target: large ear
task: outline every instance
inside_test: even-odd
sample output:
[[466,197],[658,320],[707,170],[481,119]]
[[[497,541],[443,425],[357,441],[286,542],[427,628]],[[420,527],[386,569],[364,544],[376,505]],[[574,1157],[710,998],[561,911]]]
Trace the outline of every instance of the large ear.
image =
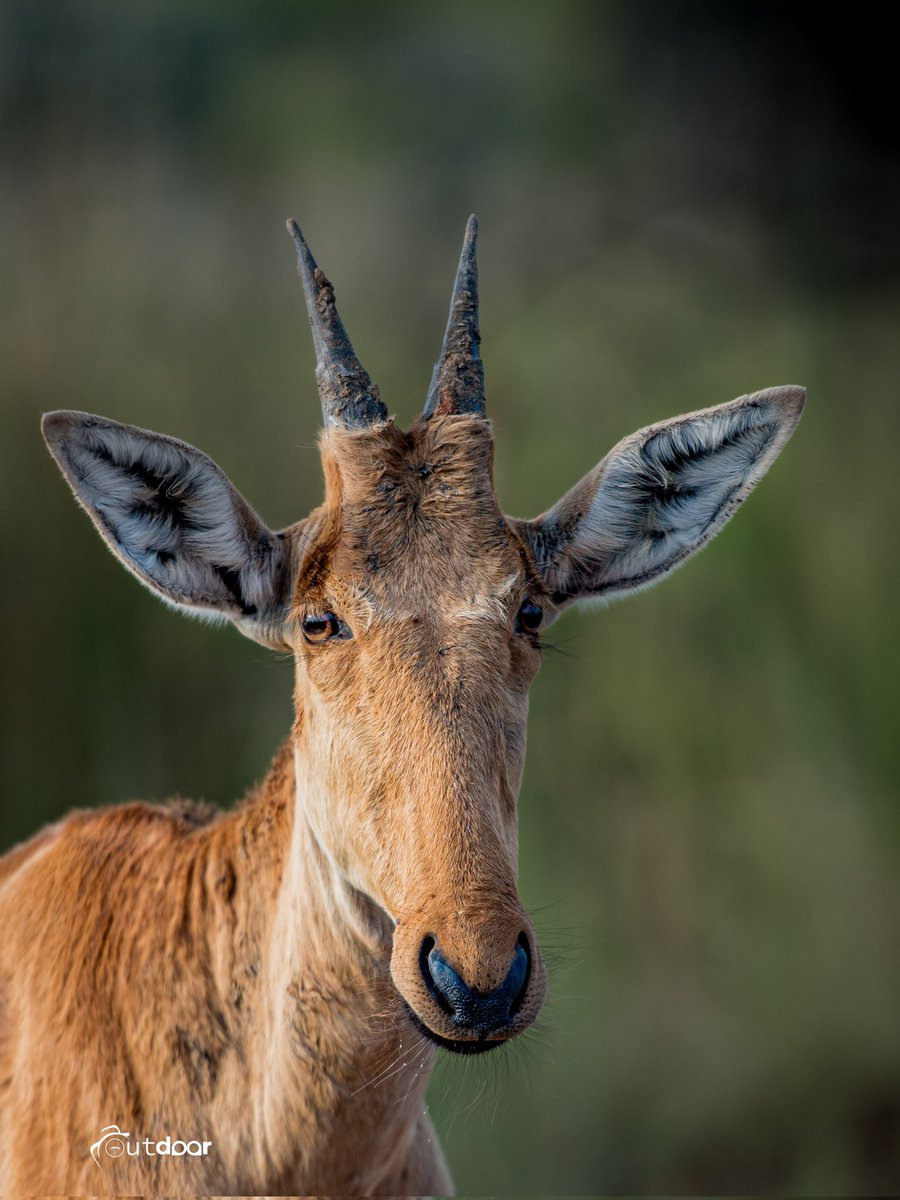
[[207,455],[181,441],[89,414],[61,410],[45,415],[41,426],[45,440],[77,498],[114,554],[145,585],[176,607],[232,619],[242,631],[264,644],[281,645],[280,631],[285,603],[290,551],[287,537],[271,532]]
[[544,516],[518,526],[529,541],[555,602],[561,605],[581,598],[606,596],[642,588],[659,580],[701,547],[723,526],[772,464],[794,430],[803,408],[806,393],[801,387],[777,387],[645,428],[620,443]]

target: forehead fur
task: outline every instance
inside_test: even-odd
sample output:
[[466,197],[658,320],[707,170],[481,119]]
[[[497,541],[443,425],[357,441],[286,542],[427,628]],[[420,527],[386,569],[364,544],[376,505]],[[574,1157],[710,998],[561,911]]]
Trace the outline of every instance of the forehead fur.
[[494,494],[492,475],[493,443],[490,423],[476,416],[454,415],[421,420],[406,433],[390,422],[363,430],[331,429],[322,434],[321,449],[326,486],[326,511],[330,528],[320,549],[326,551],[332,572],[345,580],[351,580],[376,593],[399,582],[435,593],[482,594],[524,569],[521,544],[503,519]]

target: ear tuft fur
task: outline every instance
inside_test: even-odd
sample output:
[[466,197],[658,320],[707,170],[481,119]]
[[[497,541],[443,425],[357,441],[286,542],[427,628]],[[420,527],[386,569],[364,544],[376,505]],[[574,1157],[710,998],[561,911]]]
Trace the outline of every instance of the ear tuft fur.
[[651,426],[624,440],[546,515],[529,524],[529,533],[550,587],[561,603],[581,598],[605,596],[641,588],[657,582],[715,535],[766,472],[794,430],[803,408],[806,393],[800,387],[778,387]]
[[78,499],[113,552],[134,575],[163,598],[176,605],[250,623],[270,617],[278,601],[285,556],[283,541],[269,530],[208,456],[179,440],[89,414],[62,410],[44,415],[41,428],[49,448]]

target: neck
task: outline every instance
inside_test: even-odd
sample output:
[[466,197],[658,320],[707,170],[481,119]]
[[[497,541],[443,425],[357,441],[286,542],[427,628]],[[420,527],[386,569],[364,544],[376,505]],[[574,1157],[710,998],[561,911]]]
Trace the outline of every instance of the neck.
[[264,1080],[257,1110],[257,1139],[267,1173],[288,1181],[299,1168],[305,1192],[343,1177],[346,1191],[364,1192],[375,1188],[405,1154],[423,1103],[435,1052],[409,1024],[390,976],[391,926],[386,915],[351,886],[314,835],[304,808],[305,772],[300,752],[283,748],[265,781],[243,810],[245,825],[254,830],[266,830],[273,844],[255,849],[275,875],[275,886],[262,891],[270,915],[260,923],[260,980],[256,1078]]

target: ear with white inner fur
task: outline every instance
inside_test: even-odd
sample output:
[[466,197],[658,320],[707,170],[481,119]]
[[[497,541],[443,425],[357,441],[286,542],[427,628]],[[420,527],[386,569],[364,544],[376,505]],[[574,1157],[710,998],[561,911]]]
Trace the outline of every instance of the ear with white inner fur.
[[795,428],[804,406],[805,390],[799,387],[777,387],[645,428],[620,443],[544,516],[518,526],[530,543],[549,590],[560,607],[574,600],[625,593],[655,583],[705,544],[723,526],[772,464]]
[[233,620],[245,634],[265,644],[282,645],[279,633],[286,598],[289,549],[287,539],[269,530],[208,456],[184,442],[90,414],[62,410],[43,416],[42,432],[50,450],[79,501],[112,551],[129,571],[163,599],[181,608]]

